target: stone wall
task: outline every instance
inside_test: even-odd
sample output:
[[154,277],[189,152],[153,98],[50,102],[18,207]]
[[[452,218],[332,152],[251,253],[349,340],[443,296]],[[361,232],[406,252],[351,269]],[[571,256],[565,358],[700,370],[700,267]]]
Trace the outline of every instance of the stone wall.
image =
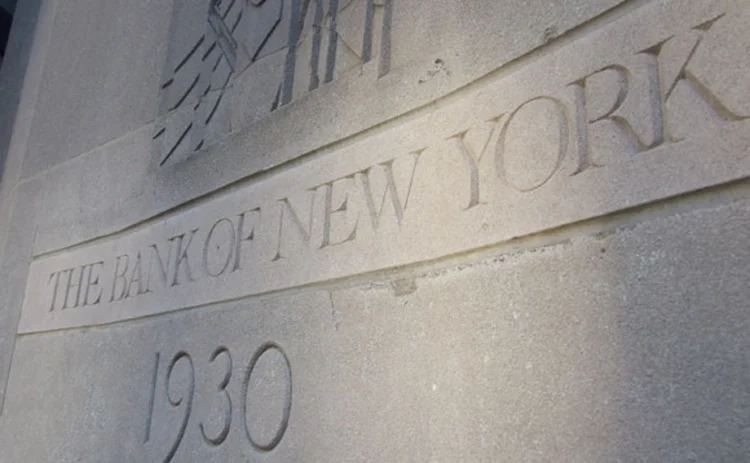
[[0,132],[0,148],[7,146],[0,193],[0,461],[742,461],[750,450],[750,284],[750,80],[750,4],[742,0],[480,0],[469,2],[438,0],[37,0],[19,3],[0,82],[6,132]]

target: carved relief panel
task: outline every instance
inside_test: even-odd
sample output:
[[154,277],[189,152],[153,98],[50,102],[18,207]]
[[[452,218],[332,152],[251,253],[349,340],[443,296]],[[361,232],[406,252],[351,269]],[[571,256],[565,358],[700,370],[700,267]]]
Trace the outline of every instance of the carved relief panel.
[[156,162],[160,165],[181,160],[200,150],[218,136],[252,123],[272,111],[362,65],[377,60],[377,72],[380,77],[389,71],[390,55],[390,26],[392,15],[392,0],[206,0],[197,5],[180,2],[176,5],[170,34],[172,42],[164,79],[161,85],[160,118],[153,134]]

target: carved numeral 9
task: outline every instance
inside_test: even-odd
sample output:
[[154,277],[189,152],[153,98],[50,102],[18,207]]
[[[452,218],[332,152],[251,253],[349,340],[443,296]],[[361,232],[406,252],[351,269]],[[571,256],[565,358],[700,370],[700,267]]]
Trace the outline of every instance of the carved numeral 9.
[[179,351],[173,358],[169,365],[165,379],[165,389],[167,398],[170,405],[174,407],[179,407],[185,399],[185,396],[180,396],[177,400],[173,399],[170,390],[170,381],[174,367],[183,358],[187,361],[190,367],[190,384],[188,390],[187,399],[184,416],[177,437],[163,463],[169,463],[174,456],[184,436],[192,409],[195,385],[195,372],[193,362],[190,355],[183,351]]

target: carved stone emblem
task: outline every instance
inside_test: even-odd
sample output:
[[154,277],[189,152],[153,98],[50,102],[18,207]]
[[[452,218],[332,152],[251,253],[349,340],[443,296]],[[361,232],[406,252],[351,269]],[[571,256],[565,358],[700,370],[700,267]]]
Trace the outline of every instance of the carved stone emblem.
[[[155,150],[159,165],[185,158],[204,147],[210,137],[236,128],[229,121],[239,125],[249,122],[232,117],[232,108],[226,108],[227,93],[234,92],[233,101],[238,106],[243,104],[242,95],[249,91],[256,97],[250,104],[263,105],[254,112],[267,113],[289,103],[301,94],[314,90],[345,72],[379,57],[378,76],[388,73],[390,62],[390,25],[392,14],[392,0],[209,0],[206,5],[205,24],[197,30],[194,24],[183,24],[178,17],[172,31],[173,41],[183,41],[172,48],[177,50],[170,63],[161,86],[161,117],[154,131]],[[234,89],[234,82],[263,60],[272,62],[256,80],[245,79]],[[181,49],[185,37],[190,37],[191,46]],[[257,85],[262,77],[264,85]]]

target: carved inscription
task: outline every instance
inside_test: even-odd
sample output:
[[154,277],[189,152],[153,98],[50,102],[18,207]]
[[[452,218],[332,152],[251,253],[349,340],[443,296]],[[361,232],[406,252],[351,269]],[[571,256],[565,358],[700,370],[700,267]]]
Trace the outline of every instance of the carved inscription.
[[[120,253],[111,259],[53,272],[49,275],[46,290],[49,312],[84,307],[95,307],[102,304],[146,297],[201,280],[213,279],[244,270],[253,257],[264,256],[272,263],[286,259],[300,244],[312,250],[332,247],[357,240],[357,231],[364,226],[376,230],[387,221],[399,224],[404,220],[421,151],[398,157],[399,165],[392,159],[309,189],[298,195],[284,197],[261,207],[237,211],[227,216],[218,218],[208,225],[186,230],[131,251]],[[333,237],[334,223],[343,219],[339,216],[347,212],[350,195],[356,195],[361,206],[357,217],[346,237]],[[270,230],[274,236],[262,240],[271,246],[253,252],[259,229]],[[100,279],[100,272],[108,272],[108,278]]]
[[[512,109],[488,120],[489,132],[483,143],[473,146],[465,140],[471,127],[447,138],[453,141],[469,175],[467,210],[481,204],[481,190],[494,187],[480,184],[479,169],[493,162],[498,181],[520,192],[530,192],[543,186],[555,175],[578,175],[592,168],[604,166],[590,137],[592,132],[605,133],[626,148],[625,153],[636,155],[684,140],[670,128],[669,119],[680,117],[669,110],[676,88],[690,94],[691,104],[711,113],[717,121],[729,122],[742,121],[750,118],[750,112],[734,110],[706,84],[690,71],[690,65],[705,36],[716,22],[722,18],[722,14],[640,52],[634,57],[632,68],[622,64],[610,64],[569,84],[569,105],[557,96],[541,95],[532,98]],[[547,164],[535,179],[523,178],[531,175],[510,167],[516,159],[528,159],[538,155],[540,151],[547,159]],[[638,97],[642,99],[641,106],[648,109],[645,113],[629,114],[623,109],[629,104],[636,105]],[[574,158],[574,169],[567,173],[560,172],[565,158]],[[610,93],[594,93],[588,90],[598,80],[599,89],[605,86]],[[549,129],[541,134],[535,132],[543,125],[548,125]],[[569,142],[572,136],[577,146],[576,153]],[[533,139],[542,141],[543,147]]]
[[74,268],[66,269],[50,273],[48,282],[52,287],[52,295],[50,303],[50,310],[57,308],[62,309],[97,305],[101,301],[102,293],[102,289],[99,284],[99,272],[104,264],[103,260]]
[[[750,142],[750,90],[746,81],[728,87],[722,79],[722,66],[750,58],[727,38],[740,36],[748,9],[732,10],[685,10],[681,28],[658,30],[632,41],[632,48],[615,56],[594,36],[581,45],[589,48],[590,62],[580,62],[578,44],[564,48],[518,73],[478,89],[468,99],[258,184],[247,187],[115,239],[39,259],[32,263],[33,292],[26,295],[22,332],[88,323],[100,323],[202,304],[448,255],[627,207],[750,175],[747,147]],[[642,17],[661,14],[658,5],[642,7]],[[633,24],[612,25],[616,33],[626,33]],[[540,79],[546,66],[557,70]]]
[[[242,379],[241,393],[233,401],[229,383],[233,380],[234,367],[233,358],[228,347],[221,346],[215,349],[208,359],[207,368],[219,363],[223,368],[222,372],[216,379],[214,397],[201,391],[197,396],[211,398],[211,404],[221,417],[219,425],[206,423],[203,419],[199,419],[197,425],[204,444],[210,447],[219,447],[226,441],[233,423],[232,418],[238,403],[242,412],[244,433],[250,448],[259,453],[271,452],[280,444],[288,426],[292,403],[291,367],[288,358],[280,346],[270,341],[257,349],[248,363],[239,372]],[[163,459],[164,463],[172,461],[184,438],[193,413],[196,391],[196,362],[187,351],[182,350],[173,355],[166,367],[161,388],[160,383],[161,352],[155,354],[153,377],[148,404],[149,412],[146,423],[144,445],[150,444],[154,430],[155,405],[160,402],[156,395],[163,392],[165,405],[178,411],[180,415],[177,431],[170,433],[175,435]],[[275,422],[272,417],[265,416],[256,408],[269,406],[258,401],[269,394],[281,397],[281,418]],[[259,368],[270,371],[274,380],[272,384],[256,378]],[[181,370],[180,380],[175,378],[177,370]]]

